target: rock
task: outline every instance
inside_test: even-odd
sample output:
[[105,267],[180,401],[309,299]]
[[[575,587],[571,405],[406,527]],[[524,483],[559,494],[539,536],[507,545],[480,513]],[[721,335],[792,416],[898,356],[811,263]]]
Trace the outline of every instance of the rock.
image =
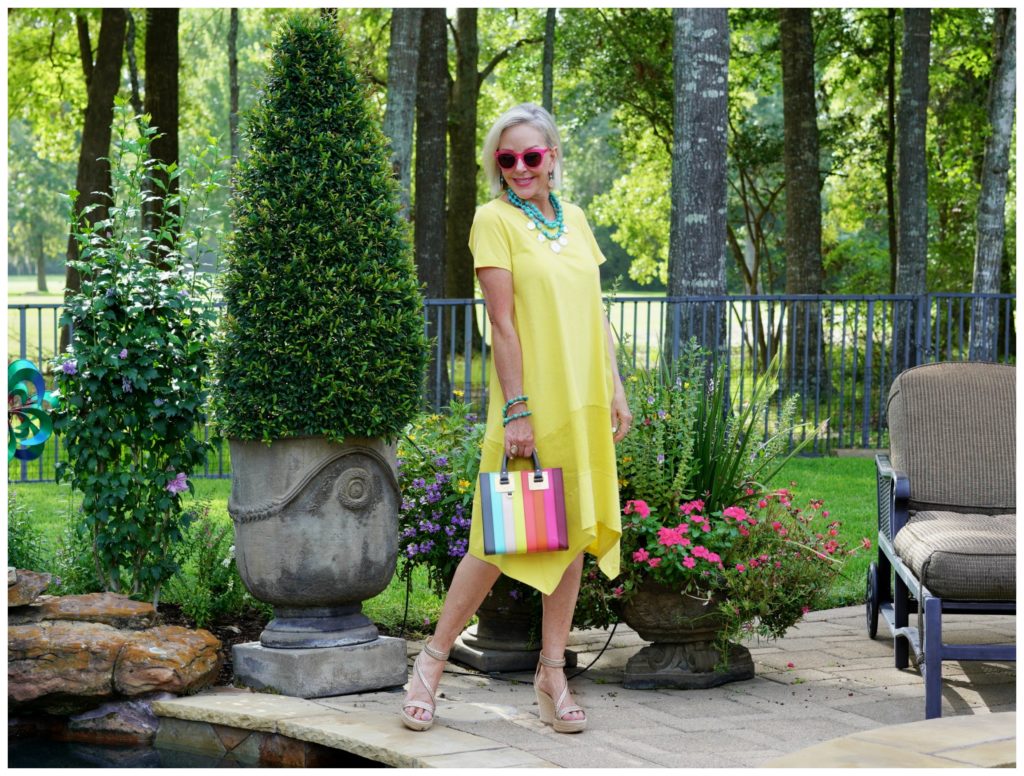
[[170,699],[176,697],[169,693],[160,693],[156,698],[152,698],[106,703],[96,708],[68,718],[68,740],[85,741],[99,744],[114,745],[151,744],[159,726],[159,720],[152,710],[151,701]]
[[17,580],[17,570],[13,567],[8,567],[8,581],[9,587],[15,584]]
[[133,600],[123,595],[112,593],[91,593],[93,594],[41,598],[29,606],[9,612],[8,621],[9,625],[16,625],[53,620],[98,622],[123,629],[138,630],[151,627],[156,624],[157,614],[152,604]]
[[31,704],[57,712],[71,708],[81,709],[83,701],[93,702],[113,695],[112,674],[119,655],[130,635],[108,625],[94,623],[57,621],[8,627],[8,691],[9,705],[17,706]]
[[36,599],[49,585],[52,578],[50,574],[23,570],[16,570],[17,580],[12,586],[9,582],[8,599],[8,608],[27,605]]
[[219,671],[221,642],[206,630],[191,630],[178,626],[161,626],[130,634],[114,669],[113,684],[116,691],[127,696],[136,696],[158,690],[182,694],[190,694],[215,681]]

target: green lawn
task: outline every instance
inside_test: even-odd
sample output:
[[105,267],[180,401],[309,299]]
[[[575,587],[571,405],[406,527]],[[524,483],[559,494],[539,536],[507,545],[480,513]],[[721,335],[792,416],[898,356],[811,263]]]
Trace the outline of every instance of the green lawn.
[[[874,464],[871,458],[806,457],[793,459],[771,486],[793,488],[798,505],[812,498],[823,498],[831,516],[842,521],[841,537],[851,544],[858,544],[863,536],[871,539],[874,548],[877,534],[874,495]],[[34,522],[46,538],[48,545],[53,546],[81,499],[67,484],[35,483],[31,484],[10,484],[20,504],[32,509]],[[394,632],[401,626],[405,608],[405,584],[396,577],[385,592],[364,604],[364,610],[375,621]],[[860,551],[847,562],[842,583],[832,594],[831,605],[859,604],[862,600],[866,570],[876,551]],[[425,573],[420,570],[415,574],[409,608],[407,633],[424,630],[424,621],[436,622],[442,604],[428,589]],[[194,498],[210,501],[212,517],[229,525],[227,503],[230,490],[230,480],[205,480],[191,479],[196,491]]]

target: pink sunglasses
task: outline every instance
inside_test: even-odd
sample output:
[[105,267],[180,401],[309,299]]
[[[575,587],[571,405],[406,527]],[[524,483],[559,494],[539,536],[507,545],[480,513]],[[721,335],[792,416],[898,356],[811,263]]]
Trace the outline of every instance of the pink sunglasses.
[[544,157],[551,149],[546,147],[533,147],[521,153],[516,153],[510,150],[497,150],[494,155],[498,164],[502,169],[511,170],[515,168],[519,160],[523,161],[526,167],[531,168],[539,167],[543,161]]

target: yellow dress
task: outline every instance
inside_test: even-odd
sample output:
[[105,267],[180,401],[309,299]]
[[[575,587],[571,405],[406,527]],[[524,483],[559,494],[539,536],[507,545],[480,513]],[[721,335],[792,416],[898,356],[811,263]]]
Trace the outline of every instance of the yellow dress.
[[[477,210],[469,238],[475,268],[500,267],[513,273],[514,325],[521,343],[524,393],[528,396],[535,444],[543,468],[562,467],[569,545],[568,550],[520,555],[484,555],[479,479],[476,484],[469,548],[472,555],[499,567],[504,574],[550,595],[573,559],[584,549],[598,558],[599,567],[610,579],[618,575],[621,528],[616,465],[610,410],[614,387],[604,322],[598,266],[605,261],[580,207],[562,202],[567,244],[557,255],[545,240],[540,243],[537,231],[528,229],[526,214],[498,197]],[[504,447],[502,411],[505,402],[494,359],[490,359],[488,383],[490,396],[480,471],[499,471]],[[510,471],[532,468],[530,459],[517,458],[510,462]]]

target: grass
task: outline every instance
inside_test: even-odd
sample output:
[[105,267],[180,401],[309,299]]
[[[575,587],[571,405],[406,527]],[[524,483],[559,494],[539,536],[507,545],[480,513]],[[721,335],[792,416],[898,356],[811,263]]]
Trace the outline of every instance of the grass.
[[[823,498],[831,516],[842,521],[841,537],[851,544],[858,545],[862,537],[870,538],[874,546],[877,536],[874,494],[874,459],[863,457],[795,457],[770,485],[774,487],[791,487],[796,493],[796,503],[801,504],[812,498]],[[69,485],[48,483],[11,484],[19,503],[32,510],[34,521],[52,552],[63,529],[80,503],[80,494],[73,494]],[[440,615],[441,602],[428,588],[426,571],[421,568],[414,571],[405,634],[412,636],[429,631]],[[396,633],[401,629],[405,615],[406,584],[396,574],[385,591],[363,604],[364,613],[390,633]],[[829,606],[858,605],[862,600],[867,566],[876,554],[873,549],[855,554],[845,565],[842,582],[832,592]],[[230,480],[195,479],[191,480],[195,490],[194,499],[209,501],[211,517],[230,525],[227,505],[231,485]]]

